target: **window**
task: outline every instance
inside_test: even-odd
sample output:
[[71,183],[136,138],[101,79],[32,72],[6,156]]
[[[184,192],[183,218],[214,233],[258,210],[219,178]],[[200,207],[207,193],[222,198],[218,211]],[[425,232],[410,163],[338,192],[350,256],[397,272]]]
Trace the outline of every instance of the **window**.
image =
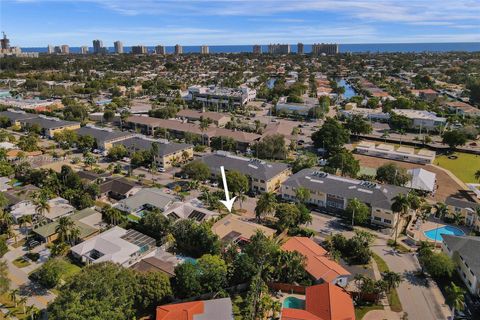
[[376,217],[375,215],[374,220],[377,221],[381,221],[383,220],[379,217]]
[[384,223],[391,224],[392,221],[388,219],[384,219]]

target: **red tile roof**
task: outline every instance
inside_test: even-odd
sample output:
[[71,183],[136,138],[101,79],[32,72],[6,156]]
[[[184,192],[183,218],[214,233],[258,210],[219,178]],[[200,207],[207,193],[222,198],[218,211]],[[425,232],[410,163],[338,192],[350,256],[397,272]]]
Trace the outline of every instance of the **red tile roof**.
[[321,318],[320,318],[309,312],[304,310],[298,309],[288,308],[284,308],[283,310],[282,308],[281,320],[325,320]]
[[292,237],[282,245],[282,249],[286,251],[296,251],[303,255],[306,259],[306,265],[305,269],[310,275],[316,279],[322,279],[327,282],[331,282],[340,276],[348,276],[351,274],[337,263],[327,257],[327,251],[310,239],[306,237]]
[[306,289],[306,300],[305,307],[307,311],[325,320],[355,320],[355,315],[353,303],[351,296],[343,289],[335,285],[328,283],[323,283],[323,284],[311,286]]
[[204,313],[204,305],[203,301],[195,301],[193,302],[182,303],[160,306],[158,306],[156,310],[156,320],[193,320],[194,315]]

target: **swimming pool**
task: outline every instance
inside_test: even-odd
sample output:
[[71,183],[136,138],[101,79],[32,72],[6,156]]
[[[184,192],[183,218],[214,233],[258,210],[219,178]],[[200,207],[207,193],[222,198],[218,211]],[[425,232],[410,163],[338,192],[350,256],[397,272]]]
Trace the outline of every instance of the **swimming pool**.
[[284,299],[283,306],[284,308],[303,309],[305,308],[305,300],[301,299],[291,296],[288,297]]
[[461,236],[465,235],[465,232],[458,228],[451,226],[443,226],[441,227],[429,230],[424,232],[424,234],[428,239],[433,240],[439,242],[443,240],[442,236],[443,234],[450,235]]

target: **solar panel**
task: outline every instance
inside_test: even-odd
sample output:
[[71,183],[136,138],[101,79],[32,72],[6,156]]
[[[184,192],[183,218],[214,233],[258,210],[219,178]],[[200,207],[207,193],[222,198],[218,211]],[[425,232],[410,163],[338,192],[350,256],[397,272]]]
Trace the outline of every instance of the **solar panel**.
[[200,222],[201,221],[203,220],[206,215],[205,213],[198,211],[194,210],[188,217],[188,218],[193,219]]

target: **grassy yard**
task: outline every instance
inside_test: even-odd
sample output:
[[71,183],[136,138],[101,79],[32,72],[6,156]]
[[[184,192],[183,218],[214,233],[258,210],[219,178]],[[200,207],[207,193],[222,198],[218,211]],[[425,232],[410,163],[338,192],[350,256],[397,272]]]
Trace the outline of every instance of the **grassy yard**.
[[30,262],[26,261],[23,257],[19,257],[12,262],[15,266],[19,268],[23,268],[29,266],[30,264]]
[[135,215],[131,214],[130,214],[126,217],[130,220],[134,222],[137,222],[141,220],[141,218]]
[[81,268],[78,266],[68,261],[65,262],[67,263],[62,264],[63,268],[62,277],[63,280],[67,280],[69,278],[73,276],[81,271]]
[[[398,312],[402,311],[402,306],[396,289],[391,289],[393,290],[389,293],[387,295],[388,300],[392,311]],[[375,261],[376,262],[380,272],[383,273],[389,271],[388,265],[386,263],[381,257],[374,253],[373,254],[372,256]]]
[[382,310],[384,309],[383,306],[379,305],[371,305],[367,306],[361,306],[355,307],[355,319],[357,320],[361,320],[369,311],[376,310]]
[[[434,164],[435,164],[450,171],[462,181],[466,183],[472,183],[477,182],[474,175],[476,171],[480,169],[479,165],[473,165],[480,163],[480,156],[471,154],[454,152],[452,155],[444,155],[436,157]],[[457,159],[449,159],[448,156],[457,156]]]

